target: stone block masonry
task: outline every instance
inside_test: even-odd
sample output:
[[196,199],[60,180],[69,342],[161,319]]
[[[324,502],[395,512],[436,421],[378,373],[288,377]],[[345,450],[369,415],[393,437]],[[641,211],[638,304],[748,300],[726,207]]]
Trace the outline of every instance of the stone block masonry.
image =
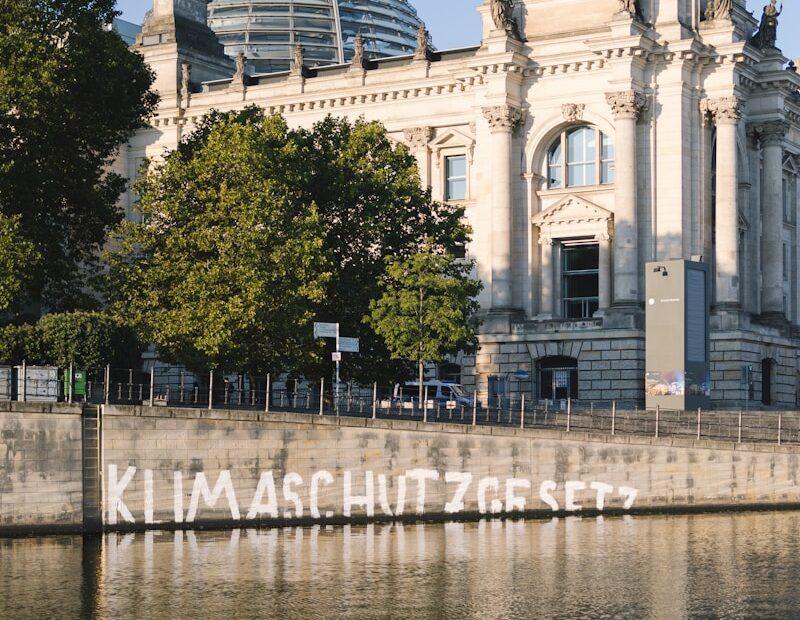
[[[104,407],[100,421],[99,470],[94,477],[81,470],[81,411],[64,407],[36,408],[30,405],[0,412],[2,434],[0,469],[0,534],[82,527],[86,511],[98,511],[106,529],[129,529],[283,524],[315,521],[339,523],[368,520],[476,518],[507,515],[546,516],[551,514],[800,507],[799,446],[745,445],[672,438],[668,439],[484,427],[289,414],[134,407]],[[98,507],[82,488],[82,484],[98,478],[102,489]]]

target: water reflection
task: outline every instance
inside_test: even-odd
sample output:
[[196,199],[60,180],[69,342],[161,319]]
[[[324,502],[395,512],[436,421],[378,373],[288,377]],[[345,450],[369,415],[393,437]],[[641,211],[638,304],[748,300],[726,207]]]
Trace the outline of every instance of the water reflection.
[[0,540],[0,618],[283,618],[287,619],[346,618],[573,618],[792,617],[800,611],[800,597],[794,585],[800,566],[800,512],[731,515],[624,518],[571,518],[548,521],[488,521],[469,523],[294,528],[224,532],[150,532],[143,534],[110,534],[103,537],[62,537]]

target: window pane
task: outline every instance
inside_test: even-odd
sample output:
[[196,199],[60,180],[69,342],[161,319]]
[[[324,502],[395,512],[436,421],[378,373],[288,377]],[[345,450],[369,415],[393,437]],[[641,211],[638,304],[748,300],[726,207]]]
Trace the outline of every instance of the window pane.
[[570,247],[564,247],[562,251],[563,261],[563,313],[565,318],[588,318],[599,308],[599,245],[589,245]]
[[561,136],[559,136],[557,141],[551,149],[548,156],[548,187],[553,188],[560,188],[562,185],[562,157]]
[[581,127],[567,132],[567,162],[568,174],[567,185],[572,186],[579,186],[592,185],[596,183],[596,129],[587,127]]
[[611,138],[605,134],[601,134],[602,145],[601,164],[602,168],[601,173],[601,183],[606,184],[615,182],[615,152],[613,142]]
[[445,200],[464,200],[466,197],[466,156],[458,156],[446,157],[445,161],[446,173],[446,193]]
[[565,271],[594,270],[598,269],[599,261],[599,249],[597,245],[582,246],[566,248],[564,252],[565,258]]
[[466,160],[464,156],[454,156],[452,157],[447,157],[447,174],[448,178],[455,177],[466,177]]

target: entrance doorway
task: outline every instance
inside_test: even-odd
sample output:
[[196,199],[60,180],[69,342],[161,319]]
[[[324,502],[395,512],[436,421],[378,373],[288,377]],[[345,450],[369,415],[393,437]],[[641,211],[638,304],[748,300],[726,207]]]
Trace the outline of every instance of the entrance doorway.
[[578,380],[577,359],[563,356],[554,356],[540,359],[537,363],[538,375],[538,398],[543,399],[553,400],[566,399],[574,399],[578,397]]

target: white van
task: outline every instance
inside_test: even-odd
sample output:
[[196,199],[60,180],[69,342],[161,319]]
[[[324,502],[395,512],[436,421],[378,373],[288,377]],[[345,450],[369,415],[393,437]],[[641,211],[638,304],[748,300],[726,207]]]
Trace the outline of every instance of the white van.
[[[429,401],[434,401],[439,403],[456,402],[458,406],[472,406],[472,398],[465,394],[460,384],[441,381],[439,380],[430,380],[423,383],[423,392],[427,387],[427,397]],[[395,386],[395,398],[405,401],[417,400],[419,391],[419,381],[409,381],[404,384],[401,391],[399,384]]]

